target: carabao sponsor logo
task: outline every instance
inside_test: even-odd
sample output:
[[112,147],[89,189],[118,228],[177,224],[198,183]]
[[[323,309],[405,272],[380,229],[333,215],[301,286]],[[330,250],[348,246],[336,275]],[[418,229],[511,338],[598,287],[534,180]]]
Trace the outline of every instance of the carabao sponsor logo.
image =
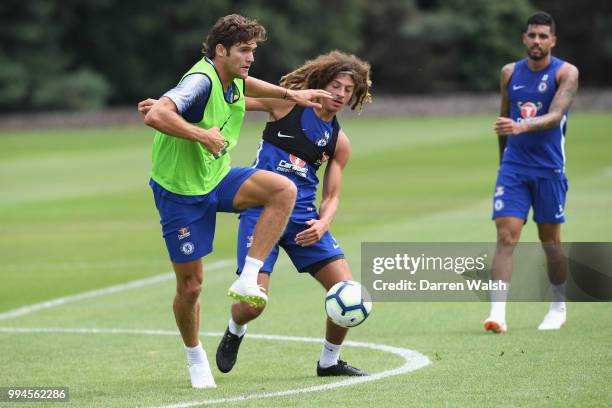
[[277,171],[288,173],[293,173],[301,177],[307,177],[308,168],[304,160],[296,156],[291,154],[289,157],[289,161],[285,160],[280,161],[277,167]]
[[521,117],[517,118],[518,123],[528,119],[534,118],[537,114],[543,107],[543,103],[539,101],[535,103],[529,101],[525,102],[519,101],[516,104],[520,112]]
[[290,156],[290,160],[292,164],[296,166],[301,168],[305,167],[306,163],[304,160],[298,157],[291,154]]
[[534,103],[530,102],[525,102],[520,106],[520,110],[522,118],[526,119],[535,117],[537,114],[538,109],[536,105]]

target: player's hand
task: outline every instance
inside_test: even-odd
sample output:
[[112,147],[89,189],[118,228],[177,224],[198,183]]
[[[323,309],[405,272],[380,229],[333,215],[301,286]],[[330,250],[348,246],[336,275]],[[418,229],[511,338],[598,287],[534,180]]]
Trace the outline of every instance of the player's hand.
[[312,219],[305,222],[309,227],[296,235],[295,240],[296,243],[301,246],[308,246],[314,244],[320,240],[323,235],[327,232],[329,228],[329,224],[327,221],[316,219]]
[[334,99],[331,93],[327,91],[319,89],[308,89],[306,90],[288,90],[287,93],[286,99],[290,100],[301,106],[308,107],[312,107],[320,109],[322,108],[321,104],[314,100],[321,98]]
[[525,125],[521,123],[516,122],[510,118],[504,117],[498,117],[495,123],[494,128],[495,131],[498,136],[517,135],[522,133],[526,131]]
[[199,138],[199,142],[203,144],[206,149],[216,158],[219,158],[221,150],[225,148],[226,141],[225,137],[222,136],[218,127],[213,127],[204,131],[203,136]]
[[138,110],[140,114],[144,117],[150,111],[152,107],[157,101],[156,99],[148,98],[138,103]]

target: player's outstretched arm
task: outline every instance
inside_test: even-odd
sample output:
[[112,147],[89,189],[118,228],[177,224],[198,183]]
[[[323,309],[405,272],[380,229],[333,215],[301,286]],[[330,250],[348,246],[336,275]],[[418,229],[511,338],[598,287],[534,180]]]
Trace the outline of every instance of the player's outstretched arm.
[[280,119],[288,114],[291,109],[295,106],[295,102],[287,100],[268,98],[261,98],[245,97],[246,111],[255,111],[268,112],[270,115],[270,120],[275,121]]
[[339,132],[333,159],[329,161],[326,167],[323,183],[322,202],[321,200],[319,219],[311,219],[305,223],[310,227],[296,235],[295,241],[300,245],[305,246],[311,245],[319,241],[328,229],[335,216],[339,204],[342,181],[343,170],[347,164],[350,154],[350,143],[348,138],[341,128]]
[[209,152],[216,156],[224,146],[225,139],[220,133],[219,128],[203,129],[186,121],[179,115],[175,104],[169,97],[163,97],[158,100],[150,99],[139,102],[138,107],[139,112],[144,115],[144,120],[145,124],[165,134],[201,143]]
[[[268,98],[258,98],[246,97],[245,99],[246,111],[254,111],[271,112],[274,108],[273,103],[280,100]],[[145,116],[150,111],[152,107],[159,100],[151,98],[146,98],[148,99],[143,100],[138,103],[138,110],[141,115]],[[285,102],[292,104],[291,102]]]
[[551,104],[547,114],[533,118],[525,119],[519,123],[507,118],[498,118],[495,127],[496,133],[500,134],[517,135],[526,132],[531,132],[544,130],[559,126],[563,117],[569,108],[578,89],[578,80],[579,74],[577,68],[569,63],[565,63],[558,71],[558,78],[559,85]]
[[247,111],[252,111],[269,112],[270,110],[269,105],[269,101],[274,100],[267,98],[255,98],[246,96],[245,99],[245,107]]
[[324,90],[317,89],[297,90],[293,90],[274,85],[264,81],[251,77],[247,77],[245,87],[245,95],[256,98],[268,98],[283,99],[294,102],[301,106],[321,108],[320,104],[314,101],[319,98],[325,98],[332,99],[332,94]]

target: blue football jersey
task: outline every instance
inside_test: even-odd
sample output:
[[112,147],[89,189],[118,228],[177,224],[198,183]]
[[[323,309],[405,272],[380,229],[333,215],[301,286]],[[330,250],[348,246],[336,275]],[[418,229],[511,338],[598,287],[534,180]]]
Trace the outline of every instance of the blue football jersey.
[[[285,176],[292,180],[298,190],[294,209],[290,218],[295,221],[304,221],[318,217],[315,203],[316,193],[319,182],[316,172],[317,168],[301,158],[289,153],[282,149],[262,139],[255,161],[252,166],[256,168],[271,171]],[[301,128],[308,140],[319,147],[324,147],[329,143],[333,132],[332,122],[322,121],[311,107],[304,109],[301,118]],[[261,206],[244,210],[243,215],[259,215],[262,210]],[[285,135],[281,133],[278,137],[296,137],[293,135]]]
[[[543,131],[527,132],[514,136],[509,136],[502,160],[502,169],[547,178],[564,178],[565,168],[565,153],[564,148],[567,123],[567,112],[558,126]],[[556,73],[565,61],[553,57],[550,64],[545,68],[539,71],[533,71],[528,67],[527,59],[520,60],[515,65],[513,73],[508,85],[509,117],[518,122],[546,114],[557,90]]]

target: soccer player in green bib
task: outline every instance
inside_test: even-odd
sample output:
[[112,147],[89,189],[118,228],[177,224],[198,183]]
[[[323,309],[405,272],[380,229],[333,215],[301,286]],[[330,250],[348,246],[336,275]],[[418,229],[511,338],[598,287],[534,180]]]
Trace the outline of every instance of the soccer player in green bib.
[[268,296],[257,284],[258,275],[265,259],[285,228],[296,199],[296,186],[288,179],[272,172],[251,168],[231,167],[229,152],[236,146],[245,113],[245,97],[287,99],[304,106],[321,106],[311,100],[321,98],[332,98],[328,92],[321,90],[288,90],[248,76],[258,42],[266,40],[265,28],[253,20],[235,14],[220,18],[212,28],[204,43],[205,57],[196,63],[182,78],[177,86],[164,94],[145,115],[145,123],[157,130],[153,144],[151,177],[150,184],[159,213],[163,234],[176,276],[177,283],[173,309],[177,324],[186,348],[191,382],[194,388],[216,387],[206,356],[199,339],[199,296],[201,291],[203,268],[202,258],[211,252],[217,212],[235,212],[261,205],[264,209],[255,228],[252,244],[245,259],[242,273],[229,289],[228,295],[239,301],[247,302],[256,307],[264,307]]

